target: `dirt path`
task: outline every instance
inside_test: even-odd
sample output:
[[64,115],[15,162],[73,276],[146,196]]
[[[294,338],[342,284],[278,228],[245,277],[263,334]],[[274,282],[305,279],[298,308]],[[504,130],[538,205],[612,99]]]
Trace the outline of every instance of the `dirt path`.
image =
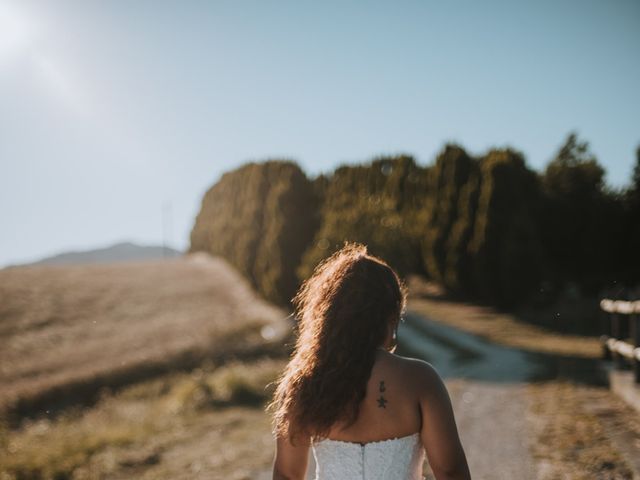
[[546,366],[537,358],[517,350],[494,345],[477,337],[432,321],[419,314],[409,311],[400,332],[398,354],[422,359],[431,362],[444,379],[450,394],[461,440],[465,450],[473,479],[538,479],[536,465],[531,452],[532,433],[531,428],[530,404],[525,389],[527,380],[544,375]]
[[529,423],[529,402],[524,390],[524,385],[485,382],[469,380],[448,380],[446,383],[451,395],[456,420],[473,479],[512,479],[516,478],[525,480],[538,478],[536,465],[531,453],[530,443],[533,438]]

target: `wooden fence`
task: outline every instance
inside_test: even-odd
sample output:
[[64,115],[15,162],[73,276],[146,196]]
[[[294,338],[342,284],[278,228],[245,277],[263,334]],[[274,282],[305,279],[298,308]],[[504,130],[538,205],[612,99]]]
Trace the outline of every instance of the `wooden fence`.
[[635,301],[604,299],[599,304],[606,317],[606,326],[608,333],[601,337],[603,348],[604,359],[613,360],[616,369],[625,369],[630,363],[633,370],[636,384],[640,384],[640,301]]

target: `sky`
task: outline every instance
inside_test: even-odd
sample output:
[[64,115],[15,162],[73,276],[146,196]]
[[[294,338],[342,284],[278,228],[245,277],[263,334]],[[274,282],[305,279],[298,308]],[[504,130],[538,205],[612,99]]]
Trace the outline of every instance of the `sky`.
[[431,164],[446,142],[456,142],[477,156],[491,148],[509,146],[523,152],[529,167],[541,171],[572,130],[577,132],[607,171],[606,182],[617,189],[628,184],[640,139],[640,4],[637,0],[571,1],[324,1],[74,0],[0,0],[0,266],[27,262],[64,251],[98,248],[122,241],[159,245],[164,241],[181,250],[188,248],[190,232],[204,194],[224,172],[250,161],[282,158],[296,161],[310,177],[332,171],[337,165],[366,162],[379,155],[404,153],[413,155],[421,166]]

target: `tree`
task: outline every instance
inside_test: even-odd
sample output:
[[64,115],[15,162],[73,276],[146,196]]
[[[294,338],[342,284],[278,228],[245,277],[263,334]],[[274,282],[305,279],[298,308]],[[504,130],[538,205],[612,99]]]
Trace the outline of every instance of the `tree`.
[[295,271],[317,228],[319,201],[316,189],[295,162],[273,159],[260,163],[250,163],[225,174],[205,194],[191,234],[191,243],[189,251],[204,251],[223,257],[236,267],[266,299],[286,306],[297,290],[298,282]]
[[428,202],[425,207],[427,211],[427,218],[426,231],[422,238],[422,253],[427,274],[441,284],[445,284],[445,274],[448,242],[452,228],[458,216],[459,198],[462,188],[468,181],[474,166],[474,161],[460,146],[453,144],[447,144],[442,152],[438,155],[434,166],[430,172],[430,180]]
[[631,182],[624,193],[624,213],[622,222],[623,226],[621,234],[623,246],[620,250],[618,262],[621,281],[629,286],[635,286],[640,284],[640,144],[636,150],[636,160],[633,168]]
[[323,202],[320,215],[320,226],[298,269],[298,278],[302,280],[308,277],[319,262],[341,247],[345,240],[365,243],[370,253],[382,257],[401,274],[420,271],[421,264],[418,243],[416,217],[425,197],[427,170],[416,165],[414,158],[407,155],[377,157],[367,164],[339,166],[323,183]]
[[471,259],[472,284],[475,295],[485,302],[504,307],[511,307],[525,300],[527,296],[538,285],[540,278],[541,247],[537,227],[537,211],[539,203],[539,186],[535,172],[531,171],[526,165],[522,154],[509,148],[491,150],[480,161],[481,184],[472,236],[468,248]]
[[548,259],[547,274],[559,289],[569,281],[576,282],[587,293],[593,293],[598,290],[609,261],[609,252],[613,246],[607,241],[608,235],[607,201],[604,189],[604,170],[589,151],[588,143],[579,141],[576,133],[571,132],[555,156],[547,166],[541,177],[544,197],[543,216],[541,224],[541,230],[545,252]]
[[640,195],[640,144],[636,150],[636,162],[634,166],[632,177],[632,188]]
[[468,247],[472,237],[476,216],[480,191],[481,172],[478,161],[474,159],[471,165],[468,181],[461,187],[458,199],[457,217],[451,228],[450,235],[446,242],[446,257],[444,283],[448,289],[461,293],[468,293],[473,291],[472,268],[472,259]]

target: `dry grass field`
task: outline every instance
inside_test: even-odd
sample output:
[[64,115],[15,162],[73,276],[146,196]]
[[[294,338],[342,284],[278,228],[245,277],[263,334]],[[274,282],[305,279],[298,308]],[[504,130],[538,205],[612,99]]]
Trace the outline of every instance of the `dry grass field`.
[[4,433],[3,447],[0,453],[0,478],[5,479],[191,479],[196,478],[248,480],[269,467],[273,454],[272,438],[267,417],[263,411],[263,406],[272,389],[266,387],[284,366],[284,359],[261,358],[250,362],[233,361],[219,367],[205,366],[192,371],[168,374],[124,388],[112,395],[105,395],[90,407],[69,409],[54,419],[43,418],[25,421],[20,429]]
[[[200,253],[168,260],[95,265],[11,267],[0,271],[0,425],[0,479],[130,478],[193,478],[197,472],[207,478],[250,478],[253,462],[256,470],[266,468],[273,452],[262,443],[272,441],[262,407],[270,392],[266,386],[285,365],[283,344],[291,333],[286,312],[259,299],[245,280],[223,260]],[[260,443],[250,442],[243,449],[239,441],[230,451],[228,440],[255,435],[258,430],[265,437]],[[252,459],[240,470],[237,455]]]
[[260,333],[269,333],[275,345],[280,345],[277,337],[287,330],[286,313],[259,299],[242,277],[222,260],[201,253],[171,260],[106,265],[40,266],[11,267],[0,272],[0,412],[18,417],[47,414],[45,407],[50,410],[76,403],[89,403],[101,387],[114,388],[172,370],[195,367],[207,359],[214,361],[236,355],[261,354],[270,346]]

